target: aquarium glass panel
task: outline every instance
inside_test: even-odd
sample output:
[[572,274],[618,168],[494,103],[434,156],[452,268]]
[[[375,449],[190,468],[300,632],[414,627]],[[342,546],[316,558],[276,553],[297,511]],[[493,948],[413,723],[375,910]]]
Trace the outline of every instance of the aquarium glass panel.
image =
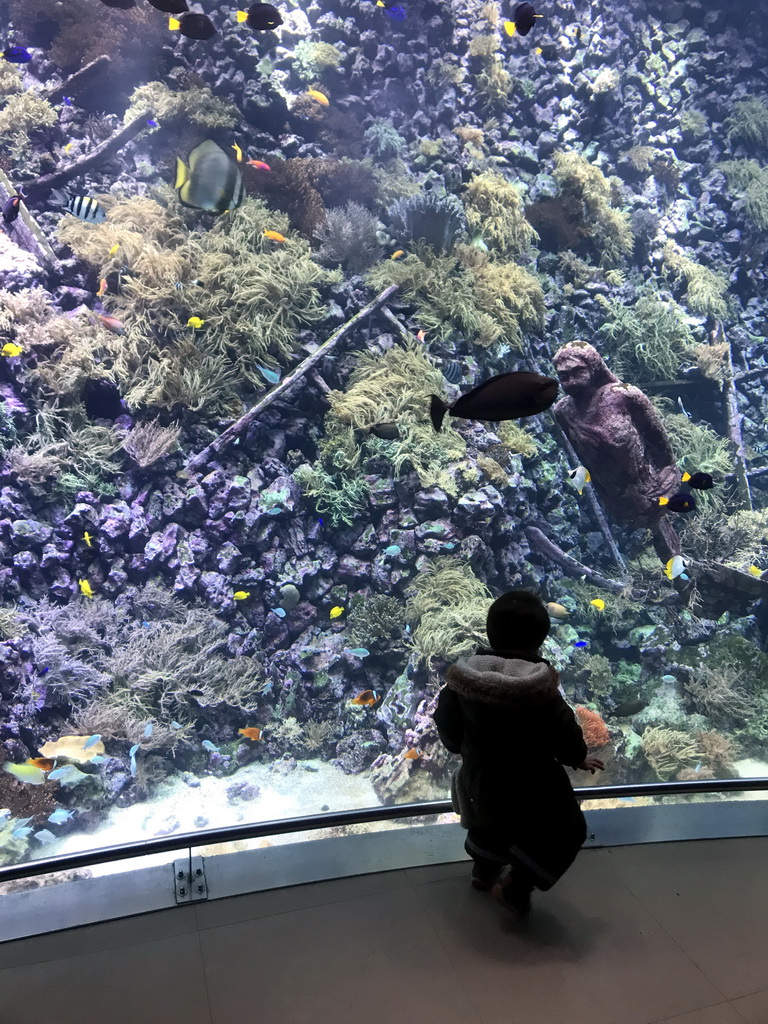
[[[565,772],[574,786],[764,776],[768,770],[768,450],[766,253],[768,249],[768,5],[629,0],[439,3],[429,0],[289,0],[243,6],[204,0],[0,0],[0,598],[0,865],[183,832],[351,809],[446,799],[462,756],[468,781],[493,778],[502,808],[522,792],[543,803]],[[535,595],[493,605],[510,590]]]

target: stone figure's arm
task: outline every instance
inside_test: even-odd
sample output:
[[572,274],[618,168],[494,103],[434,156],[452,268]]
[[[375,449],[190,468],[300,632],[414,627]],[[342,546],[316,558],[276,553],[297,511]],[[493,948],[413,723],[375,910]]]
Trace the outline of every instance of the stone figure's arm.
[[656,469],[675,465],[676,461],[661,420],[655,408],[645,394],[637,388],[632,387],[626,391],[626,400],[630,410],[633,423],[644,442],[648,457]]

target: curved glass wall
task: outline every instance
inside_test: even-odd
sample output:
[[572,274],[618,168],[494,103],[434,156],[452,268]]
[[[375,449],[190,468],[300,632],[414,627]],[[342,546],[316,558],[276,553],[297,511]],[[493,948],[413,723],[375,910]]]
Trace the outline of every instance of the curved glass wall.
[[431,716],[447,665],[482,645],[490,600],[510,588],[529,588],[548,602],[552,628],[544,649],[604,773],[572,772],[574,785],[766,776],[768,681],[765,628],[768,437],[765,425],[768,96],[761,92],[768,9],[758,4],[745,31],[718,5],[598,3],[436,5],[429,0],[258,5],[162,0],[5,0],[6,48],[0,61],[0,618],[0,866],[182,832],[356,808],[445,799],[456,759],[441,746]]

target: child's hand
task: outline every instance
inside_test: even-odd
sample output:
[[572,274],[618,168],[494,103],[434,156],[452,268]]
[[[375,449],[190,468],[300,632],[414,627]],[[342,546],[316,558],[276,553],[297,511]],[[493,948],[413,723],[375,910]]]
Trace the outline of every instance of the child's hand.
[[589,756],[578,767],[583,770],[589,770],[593,775],[596,769],[604,770],[605,765],[602,760],[593,756]]

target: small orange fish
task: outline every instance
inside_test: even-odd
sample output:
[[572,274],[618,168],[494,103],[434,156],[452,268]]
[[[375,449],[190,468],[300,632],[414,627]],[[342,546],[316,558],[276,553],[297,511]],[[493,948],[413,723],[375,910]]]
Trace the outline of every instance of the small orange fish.
[[403,756],[404,759],[415,760],[421,757],[421,751],[417,748],[411,748],[405,752]]
[[120,320],[113,316],[101,314],[97,314],[99,322],[108,330],[112,333],[121,336],[125,334],[125,330],[124,326]]
[[390,257],[391,260],[397,260],[401,258],[405,255],[405,251],[402,249],[397,249]]
[[289,240],[285,236],[278,232],[273,230],[265,230],[263,233],[266,238],[277,243],[285,243]]
[[102,298],[108,289],[108,283],[106,278],[101,279],[98,291],[96,293],[97,298]]
[[56,762],[52,759],[44,757],[28,758],[26,764],[32,765],[44,771],[49,771],[53,769]]
[[271,171],[270,165],[264,161],[252,159],[247,161],[248,165],[253,167],[258,170]]
[[321,92],[315,89],[310,89],[306,92],[308,96],[323,106],[329,106],[329,100],[327,96]]
[[238,733],[253,741],[258,741],[261,737],[261,729],[257,727],[246,727],[238,729]]
[[350,703],[360,706],[372,707],[381,702],[381,697],[375,690],[368,689],[351,699]]
[[421,342],[425,340],[426,336],[426,332],[422,329],[417,332],[417,340]]

